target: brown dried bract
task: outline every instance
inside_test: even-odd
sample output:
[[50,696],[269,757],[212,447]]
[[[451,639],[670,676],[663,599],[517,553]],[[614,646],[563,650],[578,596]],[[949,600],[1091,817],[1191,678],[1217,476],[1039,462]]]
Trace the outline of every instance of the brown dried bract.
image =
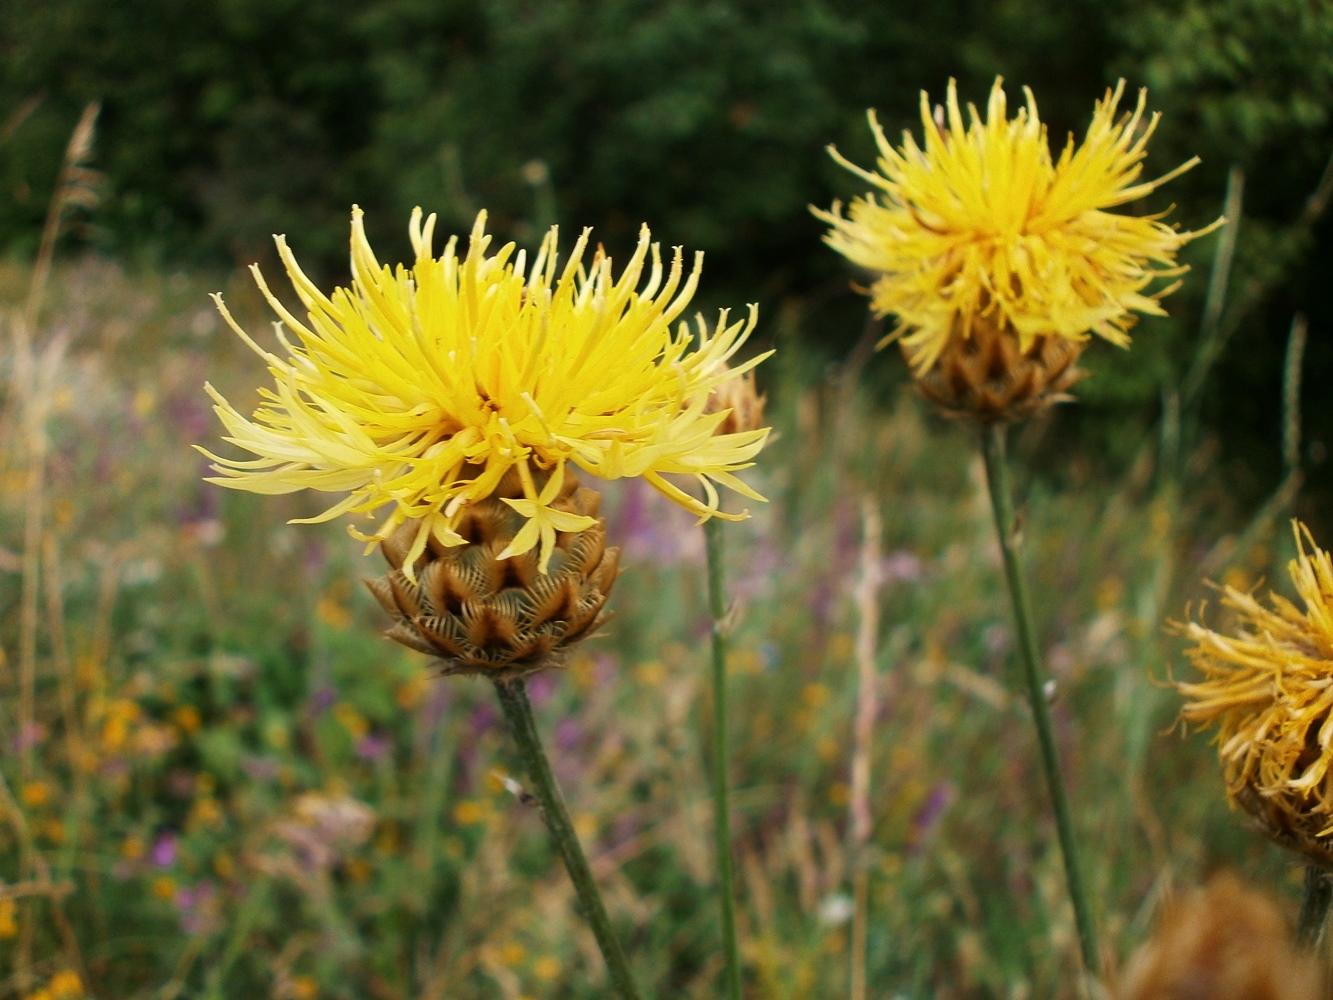
[[730,410],[717,430],[717,434],[730,434],[761,429],[763,425],[766,396],[758,394],[753,370],[738,377],[725,382],[715,388],[706,408],[708,412],[713,413]]
[[[1008,423],[1027,418],[1052,404],[1071,400],[1068,390],[1087,373],[1076,367],[1085,343],[1054,335],[1038,336],[1024,352],[1017,334],[1010,326],[983,318],[974,320],[968,337],[956,329],[934,365],[915,379],[919,392],[948,416],[987,424]],[[906,346],[903,353],[911,359]]]
[[[457,529],[468,544],[446,547],[432,537],[415,565],[416,584],[409,581],[402,568],[419,523],[407,522],[380,546],[391,568],[386,575],[365,582],[395,623],[385,634],[402,644],[436,658],[440,675],[479,674],[495,679],[523,676],[559,664],[565,651],[605,622],[604,607],[618,573],[619,549],[605,547],[605,519],[580,532],[559,532],[547,573],[540,573],[536,549],[503,560],[497,559],[525,522],[503,499],[523,497],[517,473],[510,473],[491,496],[469,507]],[[568,474],[553,508],[596,518],[601,494],[579,485],[576,477]]]
[[1318,1000],[1322,995],[1319,972],[1312,958],[1297,949],[1281,910],[1271,898],[1244,885],[1236,876],[1223,873],[1204,887],[1166,905],[1151,938],[1132,956],[1113,995],[1118,1000]]

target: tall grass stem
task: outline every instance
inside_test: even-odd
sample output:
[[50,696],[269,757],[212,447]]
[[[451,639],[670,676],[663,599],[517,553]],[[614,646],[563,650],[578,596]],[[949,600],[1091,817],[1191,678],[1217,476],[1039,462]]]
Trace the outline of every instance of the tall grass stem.
[[1233,166],[1228,173],[1223,209],[1226,225],[1219,231],[1201,321],[1197,349],[1178,392],[1187,421],[1193,423],[1198,398],[1209,373],[1216,362],[1224,345],[1221,334],[1221,322],[1226,302],[1226,296],[1243,207],[1245,175],[1239,166]]
[[1292,318],[1284,366],[1282,409],[1283,419],[1282,450],[1285,475],[1275,491],[1258,510],[1238,536],[1224,536],[1212,547],[1199,564],[1199,575],[1206,578],[1215,576],[1229,563],[1251,552],[1255,544],[1270,533],[1274,524],[1289,512],[1304,482],[1304,474],[1301,461],[1301,416],[1300,405],[1303,359],[1308,336],[1308,322],[1303,313],[1297,313]]
[[712,760],[712,786],[719,900],[721,913],[727,1000],[741,1000],[741,969],[735,921],[734,881],[730,818],[729,754],[727,695],[727,604],[725,592],[725,556],[721,521],[715,518],[704,523],[707,559],[711,626],[713,716]]
[[1082,959],[1087,970],[1095,975],[1101,971],[1095,926],[1079,858],[1069,802],[1063,779],[1041,670],[1030,600],[1018,558],[1019,534],[1015,522],[1011,489],[1005,457],[1005,426],[989,425],[982,432],[982,451],[996,529],[1013,606],[1029,701],[1037,733],[1041,757],[1053,809],[1069,893],[1073,905]]
[[555,845],[560,853],[607,966],[615,990],[625,1000],[640,1000],[625,954],[615,934],[586,856],[583,851],[539,736],[524,679],[516,679],[495,681],[495,688]]

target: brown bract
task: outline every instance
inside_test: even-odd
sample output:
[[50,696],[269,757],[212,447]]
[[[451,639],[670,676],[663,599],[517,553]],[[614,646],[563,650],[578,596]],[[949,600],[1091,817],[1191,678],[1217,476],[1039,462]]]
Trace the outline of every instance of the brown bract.
[[722,383],[714,389],[706,408],[707,412],[713,413],[729,410],[728,414],[715,433],[721,434],[732,434],[757,430],[763,426],[766,396],[758,394],[752,370],[739,377]]
[[1281,912],[1273,899],[1248,887],[1232,874],[1217,876],[1208,885],[1166,905],[1151,938],[1134,953],[1113,993],[1116,1000],[1320,1000],[1320,975],[1312,959],[1297,949]]
[[[970,336],[952,335],[932,367],[914,376],[918,392],[948,416],[984,424],[1007,423],[1025,419],[1055,403],[1072,400],[1068,390],[1087,373],[1075,366],[1087,342],[1054,335],[1036,336],[1025,351],[1017,334],[1006,323],[998,325],[989,318],[973,321]],[[910,349],[900,341],[904,356],[910,358]]]
[[565,652],[605,621],[604,607],[618,572],[619,549],[605,547],[605,519],[597,517],[601,494],[579,485],[576,477],[568,474],[551,506],[556,510],[596,518],[595,526],[579,532],[558,532],[547,572],[542,574],[535,549],[504,559],[498,558],[526,522],[505,500],[524,496],[518,474],[510,473],[491,496],[470,506],[458,526],[466,544],[445,547],[432,537],[415,563],[416,584],[407,579],[403,565],[418,530],[417,522],[407,522],[380,546],[391,570],[365,583],[396,623],[385,634],[404,645],[434,657],[439,675],[476,674],[495,679],[517,678],[560,663]]

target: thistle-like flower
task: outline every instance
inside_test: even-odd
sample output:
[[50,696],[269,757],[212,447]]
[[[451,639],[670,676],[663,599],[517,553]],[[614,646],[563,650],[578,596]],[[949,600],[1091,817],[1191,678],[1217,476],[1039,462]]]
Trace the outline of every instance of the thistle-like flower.
[[1180,716],[1187,723],[1217,726],[1219,753],[1230,798],[1255,817],[1270,838],[1326,865],[1333,864],[1333,632],[1333,563],[1302,524],[1293,523],[1298,553],[1288,568],[1303,608],[1273,593],[1266,608],[1251,594],[1226,585],[1220,602],[1237,617],[1235,632],[1223,633],[1191,620],[1180,629],[1193,645],[1187,654],[1204,678],[1200,681],[1175,683],[1186,702]]
[[1197,163],[1194,158],[1155,180],[1141,181],[1142,161],[1159,117],[1144,118],[1145,92],[1132,113],[1116,118],[1124,81],[1097,103],[1083,143],[1070,139],[1054,159],[1032,93],[1025,89],[1026,104],[1010,119],[1000,79],[992,87],[985,121],[970,104],[966,122],[951,80],[945,106],[933,112],[925,92],[920,96],[924,146],[907,132],[899,149],[889,143],[872,110],[867,114],[880,152],[877,171],[862,170],[830,147],[831,156],[877,190],[852,202],[846,215],[839,203],[815,215],[832,226],[824,241],[876,277],[869,290],[875,314],[896,316],[896,325],[879,346],[898,339],[922,391],[947,411],[991,422],[1016,419],[1060,398],[1080,375],[1074,364],[1091,333],[1124,347],[1136,313],[1164,315],[1160,301],[1178,282],[1149,291],[1155,279],[1179,276],[1174,256],[1183,244],[1209,230],[1182,233],[1154,216],[1121,215],[1112,210],[1143,197]]
[[[280,319],[276,334],[286,357],[262,349],[234,320],[219,296],[216,304],[234,331],[267,362],[275,383],[248,419],[209,385],[229,441],[256,456],[245,460],[210,456],[220,485],[264,494],[307,489],[349,494],[309,522],[392,508],[372,532],[348,529],[364,542],[381,543],[391,571],[370,587],[397,622],[390,636],[440,658],[444,671],[512,676],[548,665],[557,651],[595,628],[616,573],[617,550],[607,547],[596,492],[580,484],[576,469],[607,480],[636,475],[700,517],[744,518],[720,509],[717,484],[758,501],[764,499],[734,474],[750,465],[769,434],[766,427],[722,432],[730,412],[714,399],[767,355],[730,367],[757,318],[730,324],[725,310],[711,331],[700,317],[696,338],[679,318],[695,293],[702,255],[687,274],[679,247],[667,268],[645,225],[633,256],[618,277],[600,246],[586,266],[587,230],[562,267],[557,260],[557,229],[551,228],[532,261],[511,243],[492,253],[481,213],[461,261],[451,238],[438,258],[431,252],[435,217],[413,212],[410,227],[415,263],[391,268],[378,263],[366,239],[360,210],[352,210],[351,285],[325,296],[302,272],[282,236],[278,251],[307,316],[299,320],[273,295],[256,267],[255,281]],[[702,500],[668,479],[691,476],[701,485]]]
[[[604,480],[636,475],[700,517],[743,518],[720,511],[715,483],[755,500],[764,499],[733,474],[749,466],[765,441],[767,428],[723,436],[714,433],[726,414],[706,412],[711,392],[761,362],[763,354],[731,369],[727,364],[754,328],[754,306],[747,321],[729,324],[725,310],[711,333],[700,318],[697,350],[687,325],[671,330],[695,292],[702,254],[687,276],[679,247],[667,269],[645,225],[634,254],[618,278],[600,247],[585,268],[589,231],[582,234],[562,269],[557,264],[557,229],[551,228],[532,262],[511,243],[491,255],[482,212],[473,228],[467,254],[460,261],[452,238],[437,259],[431,249],[435,218],[412,214],[410,233],[416,257],[413,267],[380,265],[366,240],[360,209],[352,210],[351,285],[326,296],[304,275],[282,236],[277,248],[308,319],[302,323],[272,294],[257,268],[251,271],[279,319],[278,336],[287,358],[265,351],[236,323],[219,296],[216,304],[233,330],[267,362],[276,384],[250,419],[208,386],[230,441],[258,457],[251,459],[212,458],[220,485],[264,494],[312,489],[350,494],[310,522],[393,507],[374,533],[352,532],[367,542],[388,539],[404,521],[421,522],[405,562],[410,567],[432,536],[445,547],[467,542],[456,530],[469,506],[491,496],[510,470],[518,472],[523,497],[506,501],[527,521],[500,559],[539,547],[543,573],[559,533],[591,528],[594,518],[560,511],[541,495],[533,474],[550,470],[559,478],[568,463]],[[674,474],[698,479],[705,497],[699,500],[664,477]]]

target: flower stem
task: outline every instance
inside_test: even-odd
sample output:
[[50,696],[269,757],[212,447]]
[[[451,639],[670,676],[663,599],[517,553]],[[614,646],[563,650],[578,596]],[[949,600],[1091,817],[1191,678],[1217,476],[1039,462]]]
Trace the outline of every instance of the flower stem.
[[534,788],[553,841],[560,853],[607,966],[615,989],[623,1000],[641,1000],[623,950],[615,934],[589,864],[580,844],[539,736],[523,678],[494,681],[496,691]]
[[1095,927],[1080,865],[1068,798],[1062,777],[1049,709],[1040,669],[1040,659],[1027,589],[1018,561],[1018,540],[1014,520],[1012,497],[1005,457],[1005,427],[994,423],[982,430],[982,451],[994,518],[1019,637],[1029,701],[1037,733],[1041,757],[1055,818],[1068,889],[1072,901],[1083,963],[1090,974],[1098,974],[1100,966]]
[[733,864],[730,826],[729,753],[728,746],[726,601],[724,587],[724,554],[722,522],[712,518],[704,524],[708,570],[710,609],[712,620],[712,686],[713,698],[712,787],[714,811],[714,827],[721,912],[727,1000],[741,1000],[741,972],[736,930]]
[[1299,945],[1307,949],[1312,949],[1317,945],[1326,925],[1331,902],[1333,902],[1333,881],[1328,870],[1316,864],[1310,864],[1306,866],[1303,893],[1297,932]]

